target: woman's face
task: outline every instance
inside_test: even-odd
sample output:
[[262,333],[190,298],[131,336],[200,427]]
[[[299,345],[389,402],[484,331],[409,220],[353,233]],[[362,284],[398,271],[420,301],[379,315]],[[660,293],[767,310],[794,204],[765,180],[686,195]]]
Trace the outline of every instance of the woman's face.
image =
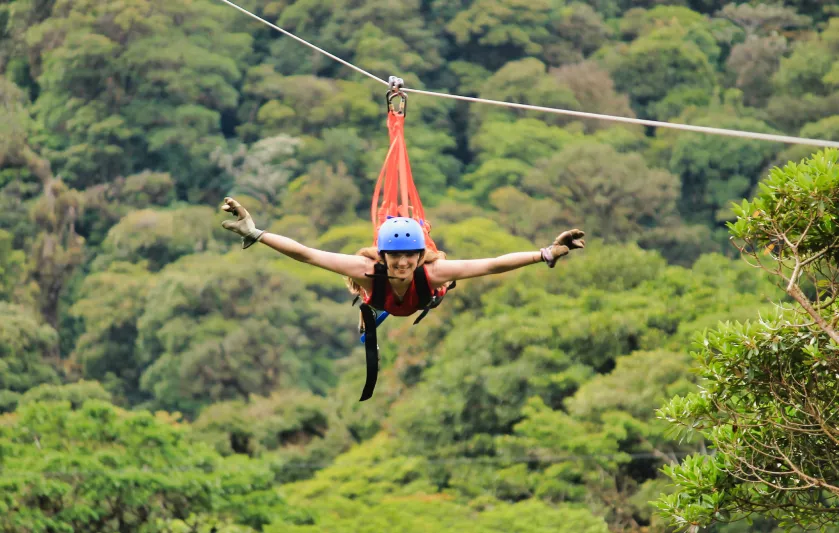
[[419,262],[421,254],[418,252],[387,252],[384,254],[389,276],[401,279],[410,279]]

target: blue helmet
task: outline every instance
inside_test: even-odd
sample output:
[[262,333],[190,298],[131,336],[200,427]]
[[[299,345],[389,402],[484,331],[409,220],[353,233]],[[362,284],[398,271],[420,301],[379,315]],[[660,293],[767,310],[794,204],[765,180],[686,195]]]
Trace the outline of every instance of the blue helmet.
[[404,217],[390,217],[379,227],[377,242],[379,252],[416,251],[421,251],[425,250],[425,245],[424,232],[419,222],[412,218]]

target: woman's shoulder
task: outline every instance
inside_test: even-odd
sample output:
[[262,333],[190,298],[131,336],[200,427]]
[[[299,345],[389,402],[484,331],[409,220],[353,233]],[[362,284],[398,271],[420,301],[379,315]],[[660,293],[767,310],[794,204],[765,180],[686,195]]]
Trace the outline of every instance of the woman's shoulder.
[[423,264],[422,267],[425,271],[426,278],[432,290],[444,285],[447,280],[442,280],[438,273],[440,267],[445,267],[445,263],[448,261],[445,257],[441,257],[432,262]]

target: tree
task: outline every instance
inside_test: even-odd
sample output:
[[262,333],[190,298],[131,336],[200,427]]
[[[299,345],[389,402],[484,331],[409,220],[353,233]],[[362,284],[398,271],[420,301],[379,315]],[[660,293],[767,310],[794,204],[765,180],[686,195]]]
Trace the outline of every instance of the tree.
[[791,54],[781,60],[780,66],[773,76],[772,80],[775,90],[768,103],[767,110],[772,119],[782,127],[789,129],[796,129],[809,122],[813,122],[826,117],[839,114],[839,94],[835,90],[839,81],[839,63],[836,59],[839,48],[839,17],[830,20],[827,28],[821,33],[808,35],[806,39],[798,41],[793,45]]
[[827,96],[833,88],[826,78],[829,74],[835,61],[832,52],[832,47],[821,39],[813,39],[808,41],[799,41],[793,48],[793,53],[788,57],[782,58],[780,67],[773,80],[777,91],[781,94],[800,97],[806,94],[814,94],[820,96]]
[[481,163],[493,160],[516,160],[531,165],[559,151],[576,137],[560,127],[549,125],[542,121],[534,118],[522,118],[511,122],[497,121],[488,122],[471,137],[471,145],[475,152],[477,162]]
[[[776,143],[746,139],[688,133],[675,134],[668,132],[661,132],[662,139],[670,139],[666,163],[670,171],[681,177],[680,211],[687,220],[712,226],[730,218],[729,202],[746,196],[758,180],[759,173],[780,148]],[[726,106],[718,111],[714,110],[705,116],[691,117],[690,123],[723,128],[771,133],[776,131],[762,121],[748,116],[746,112],[738,112],[735,106]]]
[[[39,291],[38,300],[39,308],[47,323],[54,327],[58,327],[60,310],[59,303],[68,283],[76,268],[83,262],[84,240],[76,231],[76,222],[83,211],[83,198],[80,192],[70,188],[62,181],[53,177],[49,169],[49,162],[33,154],[34,163],[42,169],[43,194],[35,202],[31,211],[31,219],[40,231],[29,249],[29,276],[37,283]],[[50,356],[56,357],[58,353],[54,353]]]
[[[272,524],[265,529],[265,533],[374,533],[385,530],[395,533],[410,533],[418,531],[466,530],[476,533],[608,533],[608,528],[603,519],[595,515],[583,506],[570,504],[550,505],[534,500],[530,500],[512,504],[498,501],[487,497],[473,505],[482,507],[478,513],[472,507],[452,502],[450,498],[442,494],[392,494],[387,490],[379,500],[363,505],[344,495],[332,499],[345,513],[326,512],[319,502],[303,506],[314,516],[308,519],[306,525]],[[353,486],[348,482],[337,487]],[[385,470],[380,467],[377,472]]]
[[56,384],[59,380],[58,373],[43,357],[43,353],[52,353],[58,343],[57,332],[51,327],[43,323],[27,309],[0,301],[0,412],[13,411],[22,394],[32,388],[44,383]]
[[[5,253],[0,268],[8,271],[0,285],[4,293],[28,300],[36,300],[42,314],[53,327],[58,325],[58,303],[66,282],[80,262],[83,243],[75,228],[75,224],[82,210],[82,202],[79,192],[69,188],[53,175],[49,162],[30,146],[28,134],[31,123],[23,93],[12,83],[0,76],[0,170],[0,186],[3,208],[9,214],[0,220],[0,224],[13,230],[12,239],[8,240],[0,235]],[[23,248],[28,245],[29,251],[25,274],[21,268],[21,251],[14,248]],[[7,285],[17,280],[17,288]],[[28,281],[34,282],[30,288],[26,286]]]
[[83,378],[101,381],[120,404],[134,405],[148,397],[139,391],[139,382],[143,367],[135,349],[137,337],[137,322],[145,308],[147,295],[153,283],[152,276],[142,263],[113,262],[107,269],[88,275],[84,280],[69,313],[81,321],[81,332],[70,358]]
[[[290,3],[283,2],[275,9],[279,14],[278,25],[287,30],[361,66],[367,70],[371,66],[363,63],[372,51],[379,59],[385,56],[364,46],[359,49],[357,45],[370,35],[370,27],[376,28],[386,36],[389,44],[400,42],[399,48],[408,54],[422,54],[424,61],[420,71],[433,72],[443,63],[440,54],[441,45],[439,33],[434,26],[427,25],[424,13],[427,6],[417,0],[394,2],[383,0],[304,0]],[[285,75],[306,74],[337,78],[355,76],[354,72],[319,54],[311,54],[309,50],[291,43],[286,39],[277,39],[270,48],[271,54],[266,60]],[[396,61],[401,62],[407,58],[403,52]]]
[[330,361],[345,354],[359,341],[346,334],[354,325],[355,317],[348,308],[339,308],[331,300],[320,300],[308,286],[310,281],[289,271],[285,265],[293,260],[277,260],[275,252],[265,249],[249,259],[245,268],[239,251],[225,256],[210,252],[185,256],[163,269],[148,292],[142,312],[136,323],[138,333],[134,365],[143,369],[139,387],[152,398],[150,405],[180,411],[192,416],[207,404],[217,401],[248,398],[252,394],[266,396],[280,388],[302,388],[323,394],[334,380]]
[[818,21],[822,21],[832,14],[835,15],[835,11],[830,10],[831,5],[829,0],[784,0],[782,4],[794,8],[797,12],[805,14],[812,17]]
[[100,252],[91,265],[94,270],[105,270],[113,261],[124,261],[136,263],[145,261],[148,269],[155,272],[185,255],[203,251],[224,249],[225,245],[217,239],[218,226],[208,224],[217,213],[209,207],[197,205],[189,205],[174,209],[139,209],[131,211],[109,230],[106,238],[101,245]]
[[[579,105],[571,89],[561,83],[547,71],[547,66],[537,59],[531,57],[509,62],[499,69],[482,84],[479,95],[481,98],[564,109],[579,110]],[[568,117],[560,115],[547,116],[542,112],[528,111],[491,106],[473,107],[471,121],[473,128],[485,122],[496,121],[509,122],[518,118],[530,118],[537,119],[551,125],[562,125],[571,121]]]
[[[586,424],[585,433],[568,440],[580,442],[585,440],[584,434],[589,434],[602,446],[597,453],[609,450],[618,452],[614,458],[606,457],[583,459],[565,469],[565,476],[576,474],[594,494],[609,502],[610,523],[619,523],[637,527],[650,521],[646,500],[639,502],[637,497],[644,484],[656,481],[661,465],[683,456],[685,452],[701,449],[702,443],[679,443],[668,436],[668,424],[655,418],[655,409],[666,399],[677,393],[687,393],[696,389],[695,377],[690,374],[689,357],[685,352],[651,351],[638,351],[616,359],[616,366],[609,374],[596,376],[581,387],[576,394],[565,402],[569,416]],[[587,473],[585,468],[590,465],[604,474],[600,480]],[[550,466],[544,470],[546,484],[550,485]],[[547,439],[542,439],[541,446],[551,446]],[[530,420],[535,425],[539,420]]]
[[334,167],[321,163],[310,166],[310,171],[300,177],[290,184],[282,208],[282,213],[307,215],[315,230],[320,233],[334,224],[345,222],[354,221],[356,208],[361,199],[360,191],[346,171],[346,167],[340,163]]
[[[712,65],[716,65],[724,58],[733,44],[743,40],[744,31],[733,23],[725,19],[705,16],[683,5],[658,5],[648,10],[636,8],[628,10],[620,22],[620,32],[625,40],[635,40],[639,37],[672,38],[695,44],[708,58]],[[657,4],[668,4],[668,2],[661,1]]]
[[532,172],[533,166],[539,161],[560,150],[574,138],[573,134],[557,126],[550,126],[540,120],[529,118],[523,118],[512,122],[497,120],[485,123],[471,138],[472,147],[475,152],[475,169],[462,177],[462,182],[470,187],[470,195],[478,199],[484,199],[495,189],[505,186],[518,186],[526,175]]
[[18,154],[22,151],[26,141],[29,118],[27,110],[25,106],[26,102],[25,96],[18,86],[0,75],[0,167],[6,166],[8,160],[14,160],[19,158]]
[[772,169],[755,197],[735,206],[737,219],[728,225],[733,240],[748,262],[769,272],[792,300],[793,305],[780,303],[777,312],[753,322],[723,324],[696,337],[694,356],[703,385],[699,392],[673,398],[659,413],[684,434],[695,434],[711,442],[714,456],[696,455],[664,470],[676,485],[676,492],[657,501],[658,509],[680,529],[704,527],[716,522],[734,521],[755,513],[772,516],[786,523],[810,527],[836,522],[839,511],[839,471],[836,457],[839,432],[836,427],[835,391],[839,385],[839,365],[835,356],[838,339],[836,298],[839,294],[839,166],[839,151],[825,150],[802,162]]
[[795,9],[782,5],[776,5],[760,3],[755,5],[746,3],[736,4],[732,3],[725,5],[716,15],[731,21],[744,28],[748,35],[770,35],[780,33],[788,30],[809,27],[812,23],[811,17],[799,14]]
[[84,191],[84,201],[85,209],[77,225],[77,232],[85,238],[86,244],[92,248],[98,248],[106,238],[110,229],[133,210],[139,210],[157,207],[166,207],[175,201],[175,182],[170,174],[147,171],[125,177],[118,177],[105,184],[90,187]]
[[211,445],[223,456],[238,454],[269,459],[278,481],[287,483],[312,477],[313,473],[325,467],[339,454],[348,450],[354,441],[343,420],[332,407],[332,400],[301,389],[291,389],[273,393],[269,397],[253,396],[246,401],[238,400],[214,403],[203,410],[192,426],[194,438]]
[[527,56],[537,56],[542,52],[544,43],[550,39],[551,33],[548,28],[551,8],[550,2],[543,0],[532,1],[514,0],[479,0],[472,3],[468,9],[462,10],[447,24],[446,29],[454,38],[455,42],[464,50],[461,55],[464,59],[481,63],[485,67],[495,70],[508,61],[517,60]]
[[106,402],[111,402],[112,396],[99,382],[95,381],[80,380],[80,381],[63,385],[43,384],[32,388],[22,395],[19,406],[42,402],[68,402],[72,409],[79,409],[89,400],[100,400]]
[[621,154],[608,145],[590,142],[572,143],[556,155],[537,164],[535,170],[523,180],[523,189],[531,195],[550,198],[558,204],[559,209],[565,216],[565,224],[578,223],[594,234],[610,242],[637,239],[651,228],[673,223],[677,219],[676,208],[680,188],[677,177],[659,169],[651,169],[638,154]]
[[568,5],[561,7],[558,12],[552,15],[551,33],[560,37],[557,41],[550,41],[545,45],[543,55],[547,63],[554,66],[577,63],[588,57],[607,42],[613,31],[604,22],[601,14],[588,5],[577,2],[573,2]]
[[25,261],[25,253],[21,250],[14,249],[12,245],[12,234],[0,228],[0,301],[12,301],[19,285],[23,283],[23,277]]
[[[548,503],[533,499],[512,503],[500,500],[485,491],[478,497],[466,501],[457,498],[449,491],[440,491],[429,477],[437,465],[424,458],[399,454],[395,441],[380,433],[370,440],[350,450],[335,464],[316,473],[314,478],[285,486],[289,495],[288,506],[299,510],[296,516],[288,513],[265,528],[266,533],[317,533],[325,531],[337,533],[373,533],[384,530],[396,533],[411,533],[416,531],[461,530],[479,533],[607,533],[608,528],[603,519],[579,503]],[[463,462],[463,467],[474,473],[483,466]],[[499,488],[506,483],[500,479]]]
[[[534,198],[516,187],[512,186],[502,186],[491,192],[488,197],[489,203],[497,212],[494,218],[498,220],[500,224],[514,235],[524,237],[534,242],[550,234],[553,230],[566,224],[576,227],[585,227],[580,219],[565,213],[561,205],[551,198]],[[528,166],[521,171],[521,177],[531,170]]]
[[734,46],[725,66],[735,75],[734,85],[744,92],[744,101],[747,105],[756,106],[763,106],[772,94],[772,86],[770,82],[772,77],[779,67],[781,59],[787,48],[787,42],[785,38],[780,36],[772,36],[762,37],[750,36],[747,40]]
[[[652,37],[656,39],[668,38],[680,40],[694,44],[705,54],[712,65],[719,64],[720,59],[724,59],[733,43],[742,41],[744,31],[733,23],[721,18],[712,19],[683,6],[673,5],[658,5],[650,10],[634,9],[629,10],[620,22],[620,28],[624,38],[638,40],[638,37]],[[669,2],[656,2],[662,4]]]
[[403,40],[395,36],[386,34],[382,29],[376,26],[369,19],[364,25],[354,33],[352,45],[354,49],[355,63],[361,65],[370,72],[389,73],[397,73],[405,80],[408,87],[422,88],[422,75],[441,66],[428,60],[427,56],[418,50],[412,51]]
[[227,152],[217,147],[211,157],[220,167],[233,176],[234,182],[230,195],[246,195],[259,201],[260,205],[251,207],[256,213],[260,212],[273,213],[279,206],[283,192],[289,182],[299,171],[300,164],[295,157],[302,144],[301,140],[287,135],[279,135],[262,139],[250,145],[239,144],[233,152]]
[[684,29],[677,27],[664,27],[634,40],[625,50],[608,59],[617,89],[630,95],[633,107],[640,117],[650,117],[650,106],[662,99],[671,91],[683,87],[693,88],[711,94],[716,86],[716,76],[711,62],[705,51],[688,37]]
[[[19,216],[23,201],[30,199],[42,191],[45,183],[53,178],[49,164],[32,148],[28,141],[32,123],[26,97],[20,88],[4,77],[0,75],[0,186],[3,190],[3,200],[8,201],[4,207],[14,215],[11,220],[3,220],[3,228],[14,227],[16,237],[27,232],[21,226],[32,226],[29,221]],[[16,209],[10,209],[13,205]]]
[[249,532],[285,515],[286,504],[272,488],[273,475],[264,463],[241,457],[224,459],[204,444],[190,440],[190,428],[166,413],[127,412],[101,400],[88,400],[78,407],[68,401],[27,402],[0,424],[0,443],[4,451],[0,458],[3,475],[0,479],[0,529],[12,533],[39,531],[87,531],[94,533],[189,531],[240,533]]
[[0,6],[0,72],[5,72],[12,81],[34,95],[37,91],[26,57],[26,31],[32,26],[38,24],[51,15],[55,0],[18,0],[14,2],[7,2]]
[[230,13],[225,6],[203,1],[175,3],[162,0],[121,2],[104,6],[93,0],[56,0],[51,17],[27,30],[28,51],[33,60],[32,69],[41,91],[33,109],[39,128],[34,140],[69,184],[82,188],[149,168],[170,171],[176,178],[179,197],[218,193],[219,177],[206,157],[221,141],[221,115],[236,108],[238,93],[236,87],[242,75],[239,65],[251,50],[250,35],[224,31]]
[[[628,96],[615,91],[614,83],[608,71],[599,66],[596,62],[590,60],[569,65],[565,65],[551,71],[561,84],[570,88],[582,111],[626,117],[636,118],[630,106]],[[588,133],[598,130],[615,127],[615,123],[602,120],[582,119]],[[620,127],[629,128],[629,126],[621,125]]]
[[256,127],[248,124],[240,134],[250,135],[249,142],[260,137],[275,136],[282,133],[295,136],[306,135],[315,135],[324,129],[352,125],[367,132],[379,127],[384,105],[380,100],[382,93],[376,85],[345,80],[324,78],[308,75],[279,75],[270,65],[264,64],[252,68],[247,72],[243,92],[246,97],[240,109],[240,116],[243,121],[256,122]]
[[647,9],[642,6],[629,9],[619,21],[620,36],[627,40],[633,40],[640,36],[648,34],[663,26],[676,26],[682,28],[688,28],[697,24],[704,24],[706,19],[702,14],[682,5],[657,5]]

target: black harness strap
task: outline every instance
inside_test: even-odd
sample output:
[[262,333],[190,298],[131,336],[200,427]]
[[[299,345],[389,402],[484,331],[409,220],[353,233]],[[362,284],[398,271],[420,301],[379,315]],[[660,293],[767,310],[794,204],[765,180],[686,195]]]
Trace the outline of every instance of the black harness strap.
[[[373,278],[373,289],[370,304],[362,303],[360,307],[365,335],[365,345],[367,372],[365,384],[360,401],[364,401],[372,397],[377,380],[378,370],[378,349],[376,331],[376,310],[384,310],[388,278],[387,267],[378,262],[374,267],[374,274],[367,276]],[[418,297],[418,307],[423,310],[419,317],[413,323],[418,324],[427,315],[430,310],[439,306],[442,301],[443,297],[432,294],[424,267],[419,267],[414,272],[415,285]],[[457,282],[452,282],[448,290],[453,290]],[[353,306],[358,298],[353,301]]]
[[[416,325],[433,309],[439,306],[445,295],[439,296],[431,291],[424,268],[421,267],[415,270],[414,276],[419,303],[418,307],[424,310],[412,324]],[[446,291],[453,290],[456,285],[456,281],[453,281]]]
[[425,310],[431,302],[432,296],[424,267],[420,265],[414,272],[414,277],[416,290],[418,297],[418,307]]
[[362,304],[360,308],[363,320],[365,331],[366,368],[367,370],[366,379],[362,394],[359,401],[364,401],[372,397],[377,380],[378,368],[378,351],[376,331],[376,317],[372,308],[367,304]]
[[387,271],[387,267],[379,262],[374,265],[374,275],[367,275],[373,279],[373,284],[372,297],[369,305],[376,309],[380,310],[384,308],[387,285],[389,277]]
[[374,267],[374,273],[367,276],[373,279],[372,297],[369,303],[362,303],[360,307],[365,334],[365,344],[367,375],[363,391],[359,401],[364,401],[372,397],[377,380],[378,368],[378,350],[376,330],[376,313],[374,309],[380,310],[384,308],[385,302],[386,287],[388,280],[387,267],[377,262]]

